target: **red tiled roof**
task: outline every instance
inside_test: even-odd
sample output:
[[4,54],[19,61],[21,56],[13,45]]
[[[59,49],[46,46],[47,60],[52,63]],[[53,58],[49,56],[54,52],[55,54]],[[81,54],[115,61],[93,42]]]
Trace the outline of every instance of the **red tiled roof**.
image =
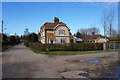
[[58,23],[61,24],[66,25],[66,24],[62,22]]
[[68,29],[69,29],[66,25],[66,24],[62,22],[58,23],[52,23],[46,22],[42,27],[41,25],[41,29],[43,27],[46,29],[53,29],[59,24],[65,25]]
[[86,40],[92,40],[96,39],[100,37],[101,38],[105,38],[105,36],[99,35],[87,35],[81,39]]
[[42,27],[41,25],[41,29],[43,27],[46,29],[52,29],[59,23],[50,23],[46,22]]

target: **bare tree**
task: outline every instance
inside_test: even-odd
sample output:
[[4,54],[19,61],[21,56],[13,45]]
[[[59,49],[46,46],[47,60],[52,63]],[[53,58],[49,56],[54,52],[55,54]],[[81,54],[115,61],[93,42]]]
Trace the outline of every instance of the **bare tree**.
[[91,27],[93,28],[83,29],[84,28],[80,29],[80,32],[83,36],[88,35],[92,35],[93,32],[95,36],[96,35],[99,34],[100,30],[100,29],[96,27]]
[[107,19],[109,27],[109,35],[111,39],[112,34],[112,30],[115,17],[115,13],[113,9],[110,9],[110,10],[107,16]]
[[118,33],[117,30],[113,29],[112,28],[111,32],[112,35],[110,36],[114,38],[118,37]]
[[80,33],[84,36],[88,35],[88,29],[82,29],[84,28],[80,29]]
[[106,31],[107,25],[107,13],[106,9],[105,9],[102,14],[101,21],[101,23],[104,29],[104,36],[106,36],[107,29]]
[[88,28],[89,35],[93,35],[91,34],[95,35],[99,34],[100,30],[100,29],[96,27],[91,27],[93,28]]

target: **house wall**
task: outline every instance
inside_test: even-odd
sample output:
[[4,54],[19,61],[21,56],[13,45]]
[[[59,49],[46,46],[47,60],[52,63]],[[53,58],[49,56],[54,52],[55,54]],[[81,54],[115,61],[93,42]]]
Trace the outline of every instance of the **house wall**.
[[[55,31],[55,36],[69,36],[70,34],[67,27],[65,26],[58,26]],[[60,31],[60,30],[64,30],[65,31],[65,35],[59,35]]]
[[104,38],[99,38],[101,39],[95,40],[95,43],[103,43],[108,41]]
[[41,43],[45,44],[45,37],[41,37],[41,41],[40,39]]
[[41,33],[41,37],[45,36],[45,31],[44,31],[42,32]]
[[[70,43],[70,32],[69,32],[67,27],[65,26],[63,26],[59,25],[56,29],[54,33],[56,34],[54,34],[55,38],[55,43],[61,43],[61,39],[65,39],[65,43]],[[60,31],[63,30],[65,31],[65,35],[60,35]]]
[[45,44],[45,30],[43,29],[41,30],[40,31],[41,35],[40,33],[41,36],[39,40],[40,42],[41,40],[41,43]]
[[65,43],[70,43],[70,38],[68,37],[55,37],[55,43],[61,43],[61,39],[65,39]]
[[54,31],[51,31],[47,30],[47,33],[53,33],[54,35]]
[[[65,39],[65,43],[70,43],[70,32],[69,32],[67,27],[66,26],[62,26],[60,24],[55,30],[51,31],[52,30],[48,30],[47,29],[46,34],[49,33],[53,33],[53,34],[55,37],[55,42],[53,43],[61,43],[61,39]],[[39,41],[41,41],[41,43],[45,44],[45,30],[41,30],[41,37]],[[65,35],[60,35],[59,32],[60,34],[60,30],[64,30],[65,31]],[[47,37],[46,38],[46,43],[49,43],[49,41]]]
[[[52,33],[54,36],[54,31],[48,30],[46,31],[46,35],[50,33]],[[50,39],[49,41],[48,37],[46,37],[46,43],[50,43]],[[53,43],[55,43],[54,41]]]

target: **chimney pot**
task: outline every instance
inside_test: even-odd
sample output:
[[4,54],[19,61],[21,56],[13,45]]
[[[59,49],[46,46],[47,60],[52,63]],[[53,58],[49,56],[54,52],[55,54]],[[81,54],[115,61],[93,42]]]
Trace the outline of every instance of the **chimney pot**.
[[92,34],[93,35],[95,35],[93,31]]
[[55,17],[54,19],[54,23],[59,23],[59,18]]

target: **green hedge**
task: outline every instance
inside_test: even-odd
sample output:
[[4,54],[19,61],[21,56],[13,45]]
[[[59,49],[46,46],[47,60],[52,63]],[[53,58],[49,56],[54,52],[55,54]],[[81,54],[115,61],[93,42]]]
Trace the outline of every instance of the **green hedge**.
[[45,51],[49,50],[50,51],[84,51],[97,50],[103,50],[103,44],[101,43],[79,43],[65,44],[42,44],[38,42],[31,42],[25,41],[24,44],[28,47],[30,47],[39,51]]
[[3,41],[2,44],[2,46],[13,45],[19,44],[21,42],[19,41],[12,42],[8,41]]

